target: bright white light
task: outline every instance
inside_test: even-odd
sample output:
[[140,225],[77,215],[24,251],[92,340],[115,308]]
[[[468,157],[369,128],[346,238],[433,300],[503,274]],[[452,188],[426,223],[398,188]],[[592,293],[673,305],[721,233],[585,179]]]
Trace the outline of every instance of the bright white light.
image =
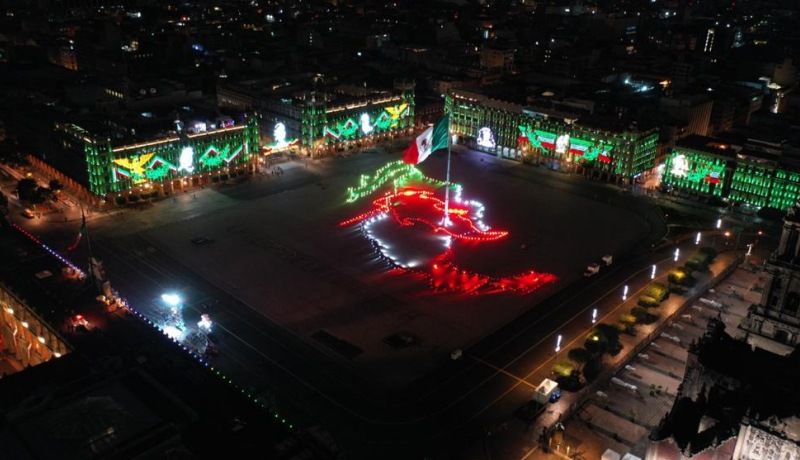
[[674,253],[674,261],[677,262],[679,258],[680,253],[680,249],[678,248],[677,247]]
[[748,249],[746,256],[751,256],[752,254],[753,245],[752,243],[747,245]]
[[596,323],[597,315],[597,308],[594,308],[592,312],[592,324],[594,324]]
[[457,142],[458,136],[455,134],[454,133],[451,137],[451,143],[454,144]]
[[183,337],[183,330],[171,325],[167,325],[163,327],[162,332],[169,337],[174,340],[180,341]]
[[555,151],[560,154],[565,154],[568,150],[570,142],[570,137],[567,133],[559,136],[556,140]]
[[176,306],[180,304],[182,300],[180,296],[178,294],[174,293],[166,293],[161,295],[161,298],[163,302],[170,306]]
[[627,300],[627,296],[629,291],[629,286],[627,285],[625,285],[623,291],[622,299],[623,301]]
[[213,324],[208,314],[202,314],[200,320],[197,324],[198,328],[207,332],[210,332]]
[[492,149],[496,147],[496,144],[494,136],[490,128],[486,127],[479,128],[477,139],[477,144],[481,147],[488,148]]
[[653,279],[655,279],[656,271],[656,266],[654,263],[652,266],[650,278]]
[[287,134],[285,123],[279,122],[274,125],[273,134],[273,138],[275,142],[275,147],[284,147],[288,144],[286,140]]
[[61,353],[57,352],[55,352],[54,355],[55,358],[59,358],[63,355]]
[[557,337],[557,339],[555,351],[557,353],[560,351],[561,347],[562,340],[562,336],[560,333]]
[[179,164],[178,171],[185,171],[191,173],[194,169],[193,165],[193,161],[194,151],[192,147],[184,147],[181,151],[179,158]]
[[685,155],[679,154],[673,158],[671,170],[671,175],[678,177],[683,177],[687,175],[689,168],[688,161]]
[[370,117],[368,113],[363,113],[360,115],[360,119],[361,129],[364,134],[369,134],[373,129],[373,125],[372,127]]
[[701,241],[701,232],[697,232],[695,240],[695,245],[699,245]]
[[720,229],[722,225],[722,220],[720,217],[717,221],[716,226],[717,229]]

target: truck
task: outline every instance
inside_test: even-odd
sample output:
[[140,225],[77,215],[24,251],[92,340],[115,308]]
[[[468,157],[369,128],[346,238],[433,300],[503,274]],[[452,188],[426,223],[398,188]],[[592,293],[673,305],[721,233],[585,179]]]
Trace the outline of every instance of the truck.
[[516,411],[516,415],[523,420],[530,423],[543,413],[546,408],[548,403],[556,402],[560,398],[561,394],[558,383],[550,379],[545,378],[535,389],[532,399]]

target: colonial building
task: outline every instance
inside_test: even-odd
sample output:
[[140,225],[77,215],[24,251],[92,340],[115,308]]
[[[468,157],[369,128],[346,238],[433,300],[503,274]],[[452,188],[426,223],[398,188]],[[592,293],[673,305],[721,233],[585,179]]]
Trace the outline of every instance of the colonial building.
[[734,339],[726,333],[722,320],[712,319],[704,336],[690,346],[684,377],[672,407],[652,433],[645,460],[800,460],[800,400],[796,388],[800,373],[800,354],[795,352],[787,356],[780,356],[752,346],[744,341]]
[[631,180],[654,169],[658,135],[655,129],[639,129],[632,125],[595,117],[554,112],[488,97],[482,94],[461,90],[453,90],[446,96],[445,111],[451,118],[451,129],[454,141],[505,158],[543,163],[554,169],[578,167],[595,171],[609,178]]
[[60,171],[68,178],[67,185],[74,181],[87,187],[94,194],[100,197],[120,197],[120,191],[126,195],[171,192],[185,186],[211,182],[215,176],[234,174],[246,171],[260,150],[257,117],[247,117],[237,124],[230,118],[212,126],[205,122],[199,122],[187,127],[180,123],[174,129],[158,135],[137,138],[132,142],[119,142],[99,132],[95,132],[74,123],[56,123],[55,134],[60,140],[58,149],[40,155],[33,163],[43,169]]
[[662,183],[677,192],[693,197],[726,199],[734,203],[750,205],[755,208],[770,207],[782,210],[787,209],[800,199],[800,173],[786,163],[780,155],[756,150],[742,144],[703,136],[690,136],[678,143],[667,157],[662,178]]
[[784,354],[790,353],[800,342],[800,208],[796,205],[790,209],[785,219],[778,248],[764,266],[764,273],[768,279],[760,303],[751,306],[746,317],[739,326],[755,337],[773,342],[771,348]]
[[340,84],[319,85],[302,80],[270,84],[261,80],[233,83],[223,83],[218,86],[218,101],[221,107],[231,107],[241,110],[257,110],[261,116],[261,128],[267,152],[293,147],[309,155],[320,155],[371,143],[410,133],[415,117],[414,83],[407,81],[397,80],[391,89],[368,88],[360,85]]

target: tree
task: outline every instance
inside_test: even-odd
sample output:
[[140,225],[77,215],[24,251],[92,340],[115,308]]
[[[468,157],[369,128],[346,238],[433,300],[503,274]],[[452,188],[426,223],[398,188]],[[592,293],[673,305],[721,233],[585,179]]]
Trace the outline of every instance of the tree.
[[587,350],[583,348],[574,348],[569,351],[568,354],[569,359],[579,364],[584,364],[591,358],[591,354]]
[[24,178],[18,181],[17,188],[18,196],[20,200],[30,202],[28,203],[35,204],[42,203],[45,199],[42,188],[38,186],[35,180],[30,178]]
[[49,189],[53,191],[62,190],[64,187],[64,185],[60,183],[57,179],[53,179],[49,181]]

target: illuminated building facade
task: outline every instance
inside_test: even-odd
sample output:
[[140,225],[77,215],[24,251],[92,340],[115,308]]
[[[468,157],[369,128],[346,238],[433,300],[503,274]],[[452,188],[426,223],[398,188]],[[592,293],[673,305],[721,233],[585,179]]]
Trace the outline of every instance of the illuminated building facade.
[[451,117],[451,129],[454,135],[454,142],[469,145],[479,150],[506,158],[546,162],[554,168],[562,168],[574,165],[581,167],[590,167],[611,177],[631,179],[648,172],[654,167],[658,137],[656,130],[619,129],[604,127],[576,118],[546,114],[520,105],[461,90],[454,90],[446,97],[445,110]]
[[755,155],[738,146],[729,144],[715,139],[699,136],[690,136],[676,145],[666,159],[662,182],[676,190],[693,195],[729,199],[732,203],[746,204],[756,208],[771,207],[786,211],[800,199],[800,174],[781,165],[777,158],[767,158]]
[[84,148],[90,191],[100,196],[135,189],[159,189],[170,190],[183,185],[211,182],[215,174],[243,172],[259,150],[258,120],[251,116],[242,124],[193,133],[183,133],[140,143],[114,146],[110,141],[84,137]]
[[0,352],[9,354],[24,367],[37,365],[63,355],[69,352],[69,347],[55,330],[43,320],[12,290],[0,282],[0,346]]
[[268,153],[295,146],[305,153],[314,155],[328,153],[372,142],[388,139],[401,134],[408,134],[414,123],[415,106],[414,99],[414,84],[406,82],[397,82],[394,91],[378,91],[340,85],[327,91],[305,91],[282,97],[274,97],[264,103],[259,109],[263,119],[262,128],[268,139],[264,145]]

